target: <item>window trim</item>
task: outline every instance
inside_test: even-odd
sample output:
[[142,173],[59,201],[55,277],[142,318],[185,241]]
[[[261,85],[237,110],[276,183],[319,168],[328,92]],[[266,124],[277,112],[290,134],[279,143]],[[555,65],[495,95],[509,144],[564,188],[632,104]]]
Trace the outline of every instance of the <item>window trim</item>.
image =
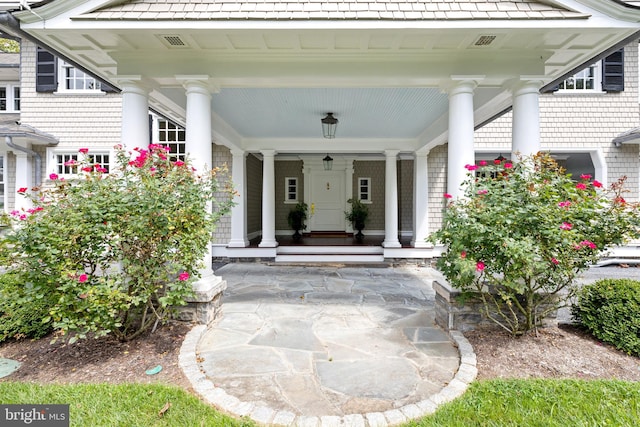
[[[290,177],[285,177],[284,186],[284,204],[297,204],[299,200],[299,177],[294,177],[288,176]],[[292,193],[288,190],[290,185],[289,180],[295,180],[295,189],[294,193]],[[295,195],[295,199],[289,199],[290,193]]]
[[[373,204],[371,196],[372,190],[372,179],[369,177],[358,177],[357,180],[357,184],[358,200],[365,204]],[[362,185],[361,180],[366,180],[367,182],[366,186],[367,188],[367,200],[363,200],[362,195],[365,194],[361,190]]]
[[[15,91],[16,89],[20,90],[20,82],[0,82],[0,88],[5,88],[6,92],[6,103],[7,109],[3,110],[0,110],[0,114],[6,114],[19,113],[20,109],[15,110]],[[20,98],[17,99],[20,101]]]
[[[78,68],[58,58],[57,65],[57,75],[59,76],[58,81],[57,88],[54,94],[61,95],[105,95],[106,93],[102,86],[101,82]],[[88,89],[67,89],[67,77],[66,73],[67,69],[73,69],[85,75],[87,79],[93,80],[100,88]]]
[[[49,180],[49,174],[57,174],[60,178],[71,179],[77,179],[81,175],[77,173],[60,173],[58,170],[57,156],[62,155],[76,155],[81,156],[79,149],[83,147],[65,147],[59,148],[47,148],[47,167],[46,165],[47,174],[44,178],[45,180]],[[112,148],[102,147],[89,147],[89,155],[109,155],[109,170],[112,171],[115,166],[115,153]]]
[[[559,85],[559,89],[554,93],[560,95],[577,94],[598,94],[607,93],[602,88],[602,78],[603,80],[602,71],[602,61],[597,61],[597,62],[577,72],[572,76],[571,76],[561,83]],[[565,81],[570,79],[581,73],[587,69],[593,67],[594,67],[594,74],[593,78],[594,84],[594,89],[564,89],[560,87]]]

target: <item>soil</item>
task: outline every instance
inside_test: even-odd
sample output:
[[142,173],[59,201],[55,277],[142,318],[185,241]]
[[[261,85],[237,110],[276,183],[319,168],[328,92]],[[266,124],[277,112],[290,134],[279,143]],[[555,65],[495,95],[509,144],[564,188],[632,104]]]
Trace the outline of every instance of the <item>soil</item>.
[[[69,345],[59,342],[51,344],[51,339],[13,341],[0,345],[0,357],[17,360],[23,363],[18,371],[0,381],[21,381],[43,383],[125,383],[132,382],[173,384],[192,391],[191,386],[178,365],[178,357],[183,338],[190,328],[188,324],[176,322],[163,326],[152,334],[148,334],[132,342],[122,343],[112,338],[88,339]],[[640,381],[640,358],[627,355],[593,338],[576,327],[565,326],[542,329],[535,335],[513,338],[505,332],[497,330],[483,330],[465,333],[477,354],[478,379],[519,377],[524,378],[551,378],[616,379]],[[162,365],[162,371],[154,375],[147,375],[146,370]]]

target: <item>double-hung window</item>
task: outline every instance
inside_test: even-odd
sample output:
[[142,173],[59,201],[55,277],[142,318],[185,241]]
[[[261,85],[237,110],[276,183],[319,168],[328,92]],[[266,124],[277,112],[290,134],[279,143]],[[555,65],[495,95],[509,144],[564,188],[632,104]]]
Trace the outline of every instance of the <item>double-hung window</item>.
[[358,190],[359,200],[365,203],[371,203],[371,178],[365,177],[359,177],[358,180]]
[[2,83],[0,86],[0,113],[11,113],[20,111],[20,87],[18,83],[12,84]]
[[[82,158],[83,155],[75,151],[61,152],[63,151],[56,151],[53,155],[53,173],[54,173],[61,177],[73,178],[80,172],[78,163]],[[90,150],[87,159],[90,165],[94,168],[103,168],[106,174],[110,169],[111,154],[107,151],[101,150],[94,151]]]
[[157,135],[157,141],[153,141],[165,147],[169,147],[169,155],[172,160],[185,160],[186,152],[186,134],[185,129],[167,120],[163,119],[157,118],[157,124],[158,128]]
[[285,203],[297,203],[298,199],[298,177],[285,177]]

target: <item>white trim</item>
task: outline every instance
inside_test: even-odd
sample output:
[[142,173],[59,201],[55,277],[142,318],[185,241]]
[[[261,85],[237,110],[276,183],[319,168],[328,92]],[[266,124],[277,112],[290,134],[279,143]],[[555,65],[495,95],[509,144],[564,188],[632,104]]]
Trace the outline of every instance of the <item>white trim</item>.
[[57,169],[58,164],[57,159],[57,155],[78,155],[79,159],[83,156],[79,151],[80,148],[89,148],[88,155],[109,155],[109,170],[112,171],[116,165],[116,160],[115,153],[112,147],[101,146],[99,147],[78,147],[70,146],[68,147],[55,147],[47,148],[45,169],[47,173],[44,179],[48,179],[49,174],[56,173],[59,177],[63,177],[69,179],[77,178],[79,175],[78,173],[72,174],[68,174],[60,173]]
[[[54,94],[61,95],[104,95],[105,93],[101,88],[101,84],[98,80],[83,72],[83,71],[59,58],[58,59],[57,63],[58,83],[57,88]],[[84,81],[92,82],[97,87],[90,89],[80,89],[72,88],[74,89],[67,88],[67,70],[74,70],[75,73],[81,73]]]
[[0,179],[0,183],[4,184],[4,194],[2,195],[3,209],[0,209],[0,213],[4,211],[6,213],[8,205],[7,170],[7,151],[0,151],[0,166],[2,169],[2,178]]
[[[358,195],[358,200],[362,202],[364,204],[372,204],[371,194],[372,192],[372,179],[369,177],[363,177],[359,176],[357,179],[358,181],[357,185],[358,185],[357,191]],[[367,199],[365,200],[362,199],[362,194],[363,194],[361,190],[362,184],[360,180],[366,180],[367,182],[366,186],[367,188]]]

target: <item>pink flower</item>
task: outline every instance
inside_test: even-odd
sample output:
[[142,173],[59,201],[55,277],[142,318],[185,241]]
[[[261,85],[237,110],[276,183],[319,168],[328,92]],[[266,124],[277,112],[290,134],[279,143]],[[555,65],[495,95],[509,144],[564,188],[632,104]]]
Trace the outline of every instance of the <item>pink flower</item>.
[[28,188],[24,187],[22,187],[18,189],[17,193],[24,193],[28,191]]
[[593,180],[592,185],[597,188],[601,188],[602,187],[602,183],[596,180]]
[[488,193],[488,190],[486,189],[480,189],[482,190],[478,190],[477,194],[479,195],[483,195]]
[[587,240],[583,240],[585,241],[580,242],[580,245],[584,247],[588,247],[591,249],[596,249],[596,245],[592,242]]
[[466,166],[465,164],[465,168],[469,171],[473,171],[478,169],[478,166],[474,164],[474,165],[467,164]]
[[81,283],[87,282],[88,278],[87,274],[81,274],[78,278],[78,282]]
[[60,177],[57,174],[53,173],[52,172],[49,176],[49,179],[52,180],[56,180]]
[[448,193],[444,193],[444,198],[447,199],[451,199],[452,197],[452,195]]
[[487,165],[487,161],[483,160],[482,159],[479,163],[480,166],[485,166]]
[[460,257],[464,259],[464,257],[465,259],[467,255],[466,251],[462,251],[460,254]]
[[101,166],[96,166],[95,169],[96,172],[102,173],[106,173],[107,171],[107,169]]
[[559,261],[555,258],[551,258],[551,262],[556,265],[560,264],[559,263]]
[[180,166],[184,166],[185,163],[183,161],[179,160],[178,160],[174,162],[174,165],[180,167]]
[[585,183],[579,183],[577,184],[576,185],[576,189],[583,190],[585,190],[587,188]]
[[563,201],[558,203],[558,206],[564,208],[569,208],[571,204],[571,202],[569,201]]
[[73,166],[78,164],[78,163],[75,159],[71,159],[66,162],[64,162],[64,166]]
[[615,204],[616,203],[621,204],[623,205],[626,204],[626,200],[623,198],[619,196],[614,199]]
[[15,217],[19,216],[20,215],[20,211],[16,210],[12,210],[9,214]]
[[184,281],[188,280],[190,276],[188,272],[183,272],[179,274],[178,279],[178,280],[183,281]]
[[83,154],[87,154],[89,150],[88,148],[81,148],[80,147],[79,152]]
[[513,164],[508,162],[504,164],[504,168],[507,169],[511,169],[513,166]]
[[588,174],[582,174],[580,177],[581,179],[586,180],[590,180],[592,177],[592,175]]
[[92,167],[88,166],[86,166],[81,169],[81,170],[85,172],[90,172],[92,171]]
[[563,222],[561,226],[560,224],[560,229],[565,230],[570,230],[572,229],[572,225],[571,223]]
[[22,220],[26,220],[27,216],[26,214],[22,214],[19,216],[19,220],[24,221]]
[[485,269],[485,265],[482,261],[478,261],[476,264],[476,271],[481,272]]
[[115,146],[114,144],[114,149],[119,150],[123,149],[123,145],[121,144],[116,144]]
[[499,165],[501,164],[501,160],[499,159],[494,159],[493,163],[495,164],[493,165]]

